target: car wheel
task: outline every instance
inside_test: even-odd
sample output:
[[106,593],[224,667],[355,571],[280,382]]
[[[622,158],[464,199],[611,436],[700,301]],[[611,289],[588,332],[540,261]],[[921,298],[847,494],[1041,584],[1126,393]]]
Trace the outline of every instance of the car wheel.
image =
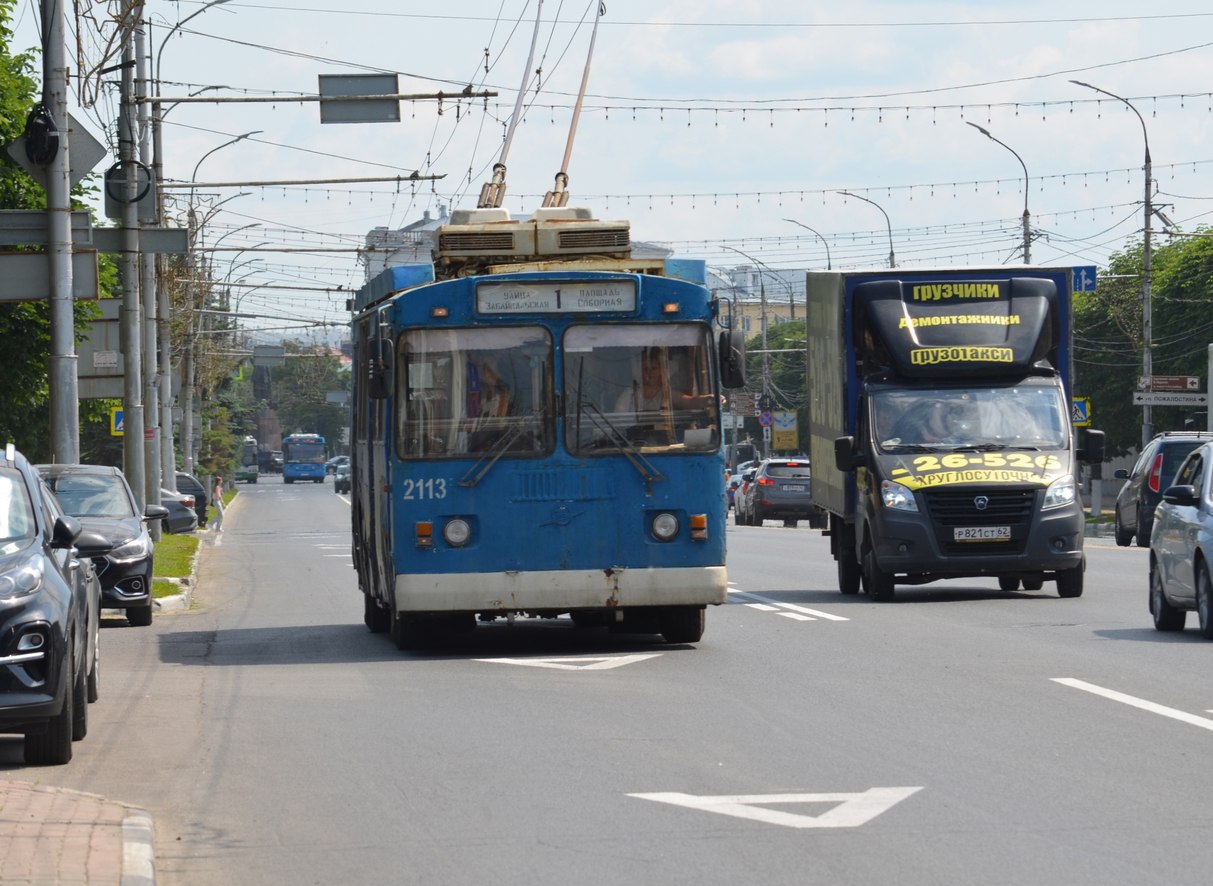
[[85,668],[81,666],[73,679],[71,692],[73,713],[71,737],[73,741],[79,741],[86,737],[88,728],[87,677]]
[[1175,607],[1167,600],[1161,574],[1155,565],[1150,572],[1150,585],[1149,608],[1152,615],[1156,630],[1166,632],[1181,631],[1184,627],[1186,616],[1186,612]]
[[1023,589],[1029,591],[1039,591],[1043,586],[1044,582],[1042,578],[1033,578],[1031,579],[1024,579],[1022,582]]
[[743,517],[740,510],[734,507],[733,518],[734,525],[739,526],[744,525]]
[[71,664],[69,660],[63,676],[65,689],[64,703],[60,714],[50,719],[44,732],[25,735],[23,752],[25,763],[32,765],[64,765],[72,759],[72,739],[74,718],[73,703],[73,693],[66,683],[71,673]]
[[1152,515],[1147,515],[1139,508],[1136,535],[1136,545],[1139,547],[1149,547],[1153,520]]
[[671,608],[663,611],[660,619],[661,633],[667,643],[676,644],[695,643],[700,641],[704,632],[706,619],[704,606],[684,606]]
[[1206,639],[1213,639],[1213,588],[1207,563],[1201,563],[1197,568],[1195,577],[1196,593],[1196,607],[1198,615],[1201,636]]
[[93,656],[86,679],[87,687],[87,703],[95,703],[99,698],[99,671],[100,667],[99,658],[99,636],[94,639],[93,651]]
[[1056,580],[1058,595],[1063,598],[1079,598],[1083,593],[1085,560],[1076,567],[1057,573]]
[[784,528],[797,528],[798,524],[798,519],[784,519]]
[[1001,590],[1007,592],[1012,592],[1018,590],[1020,586],[1020,579],[1014,576],[998,576],[998,583]]
[[1134,533],[1122,526],[1120,516],[1118,511],[1115,520],[1115,543],[1119,546],[1125,547],[1130,545],[1134,537]]
[[891,601],[894,597],[895,589],[895,583],[893,575],[883,571],[878,564],[874,552],[871,547],[867,545],[863,559],[863,573],[862,578],[865,591],[870,598],[879,602]]
[[149,602],[148,605],[140,607],[129,607],[125,611],[129,624],[133,627],[142,627],[151,626],[153,619],[153,604]]

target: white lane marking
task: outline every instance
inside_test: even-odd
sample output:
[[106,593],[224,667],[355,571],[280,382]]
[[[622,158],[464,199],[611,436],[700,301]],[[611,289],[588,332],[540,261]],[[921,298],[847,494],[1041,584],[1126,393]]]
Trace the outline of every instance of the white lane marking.
[[1202,717],[1142,699],[1080,680],[1071,678],[1050,678],[1055,682],[1134,707],[1205,729],[1213,731],[1213,720]]
[[815,620],[813,617],[794,612],[777,612],[780,616],[799,621],[810,621]]
[[653,658],[660,657],[661,653],[654,654],[639,654],[619,656],[599,657],[523,658],[503,658],[477,659],[477,661],[566,670],[600,670],[613,669]]
[[[716,796],[699,796],[675,792],[627,794],[631,797],[659,802],[771,824],[795,828],[841,828],[861,826],[920,790],[920,787],[875,787],[859,793],[818,793]],[[833,803],[837,805],[817,815],[794,813],[766,808],[764,804],[784,804],[788,803]]]
[[729,593],[738,596],[758,601],[808,616],[812,619],[822,619],[834,621],[848,621],[848,618],[790,603],[780,601],[750,592],[740,591],[734,588],[730,588]]
[[777,607],[768,605],[763,603],[750,603],[744,604],[748,607],[759,611],[772,612],[776,612],[780,611]]

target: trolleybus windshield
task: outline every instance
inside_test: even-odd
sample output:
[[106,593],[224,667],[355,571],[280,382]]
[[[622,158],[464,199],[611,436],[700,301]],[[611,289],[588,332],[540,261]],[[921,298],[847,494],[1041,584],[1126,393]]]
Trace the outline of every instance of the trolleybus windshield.
[[720,446],[720,404],[715,390],[710,335],[706,326],[695,324],[588,324],[569,327],[564,336],[563,388],[565,437],[569,450],[575,453],[604,453],[638,447],[647,452],[676,451],[714,451]]
[[538,455],[554,450],[551,336],[540,326],[490,328],[412,329],[401,336],[399,368],[398,455],[402,458],[476,457],[501,454]]

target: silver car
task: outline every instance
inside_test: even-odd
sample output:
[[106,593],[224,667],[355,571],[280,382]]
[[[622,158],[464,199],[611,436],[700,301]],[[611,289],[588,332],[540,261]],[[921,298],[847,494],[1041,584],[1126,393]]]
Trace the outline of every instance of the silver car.
[[1187,612],[1194,609],[1198,615],[1200,634],[1207,639],[1213,639],[1213,582],[1210,559],[1213,554],[1213,441],[1192,450],[1177,471],[1172,485],[1165,489],[1154,516],[1150,545],[1150,581],[1149,608],[1158,631],[1179,631],[1184,628]]

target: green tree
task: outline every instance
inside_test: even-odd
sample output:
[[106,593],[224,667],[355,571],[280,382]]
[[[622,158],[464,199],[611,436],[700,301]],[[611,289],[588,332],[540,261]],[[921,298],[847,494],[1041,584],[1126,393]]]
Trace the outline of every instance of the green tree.
[[284,433],[317,433],[328,439],[330,449],[335,450],[349,421],[348,407],[327,402],[328,391],[350,391],[350,381],[337,356],[322,348],[307,347],[298,342],[287,342],[285,365],[271,370],[271,396],[268,404],[277,414]]
[[[765,361],[770,377],[765,391],[772,398],[775,411],[795,411],[797,418],[799,451],[807,454],[809,439],[808,416],[808,402],[806,393],[805,324],[804,320],[791,320],[768,328]],[[761,395],[764,391],[764,355],[758,352],[763,349],[761,333],[747,342],[747,389]],[[764,435],[757,418],[746,418],[743,434],[760,441]]]

